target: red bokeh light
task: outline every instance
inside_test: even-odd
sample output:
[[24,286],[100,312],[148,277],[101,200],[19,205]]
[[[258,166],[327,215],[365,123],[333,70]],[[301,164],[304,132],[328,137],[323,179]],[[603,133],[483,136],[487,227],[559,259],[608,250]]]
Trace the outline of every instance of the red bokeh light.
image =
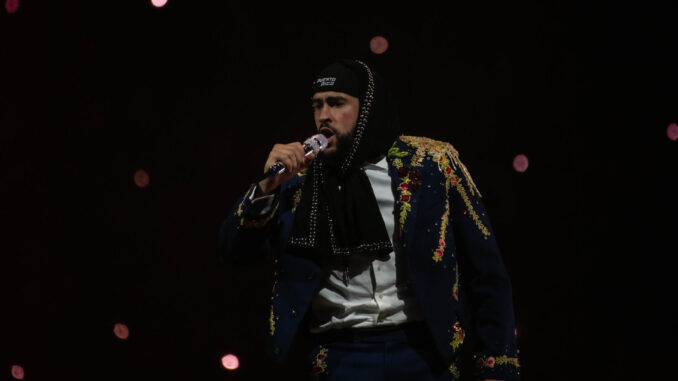
[[221,359],[223,367],[229,370],[234,370],[238,368],[239,366],[239,361],[238,357],[232,354],[228,354],[224,356]]
[[120,339],[125,340],[129,337],[129,329],[125,324],[121,323],[116,323],[114,326],[114,335]]
[[19,0],[6,0],[5,4],[5,8],[8,13],[14,13],[18,10],[19,6]]
[[12,377],[15,379],[21,380],[24,379],[24,368],[18,365],[12,365],[11,370]]
[[140,188],[144,188],[148,186],[150,181],[150,178],[146,171],[142,169],[139,170],[134,173],[134,183]]
[[370,50],[375,54],[382,54],[388,49],[389,45],[388,40],[382,36],[376,36],[371,39],[370,44]]
[[674,123],[672,123],[668,126],[667,130],[667,134],[668,138],[674,141],[678,140],[678,124]]
[[529,165],[528,158],[523,154],[519,154],[514,158],[513,163],[513,168],[518,172],[522,173],[526,171]]
[[167,2],[167,0],[151,0],[152,5],[156,7],[163,7]]

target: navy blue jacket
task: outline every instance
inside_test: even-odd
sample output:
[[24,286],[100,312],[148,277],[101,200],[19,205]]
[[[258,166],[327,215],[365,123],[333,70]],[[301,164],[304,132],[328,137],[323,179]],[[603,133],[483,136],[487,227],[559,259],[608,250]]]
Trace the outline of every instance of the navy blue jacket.
[[[448,363],[452,374],[459,378],[459,355],[466,333],[474,334],[475,340],[476,376],[480,378],[519,379],[519,371],[510,281],[505,269],[480,194],[454,148],[450,144],[421,137],[400,136],[388,152],[387,159],[395,200],[396,228],[405,253],[408,279],[441,355]],[[268,354],[277,361],[283,362],[325,274],[316,261],[292,255],[286,251],[286,243],[293,224],[295,211],[301,197],[304,174],[300,174],[281,186],[271,212],[263,217],[254,213],[246,192],[222,224],[219,239],[219,252],[228,263],[248,263],[275,254],[276,270],[269,321]]]

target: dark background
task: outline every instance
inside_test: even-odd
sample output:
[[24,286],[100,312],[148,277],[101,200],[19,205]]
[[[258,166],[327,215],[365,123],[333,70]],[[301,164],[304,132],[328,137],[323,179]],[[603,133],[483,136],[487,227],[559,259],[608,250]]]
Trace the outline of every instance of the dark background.
[[[302,140],[313,133],[307,90],[314,72],[331,57],[362,57],[389,81],[398,100],[404,133],[450,141],[460,152],[483,194],[513,284],[524,380],[641,380],[672,377],[676,351],[676,291],[678,143],[667,139],[666,126],[678,120],[678,33],[676,8],[669,2],[541,2],[428,5],[309,4],[293,8],[247,3],[170,0],[164,8],[153,8],[149,2],[79,1],[23,1],[14,15],[0,7],[0,304],[0,378],[9,380],[11,364],[24,366],[27,380],[70,379],[135,380],[236,380],[281,378],[299,369],[273,366],[264,355],[272,264],[230,269],[216,260],[217,228],[235,201],[259,172],[272,143]],[[377,34],[387,37],[391,47],[382,55],[371,54],[368,41]],[[220,357],[228,352],[240,356],[240,369],[228,372],[221,366]],[[531,167],[522,175],[511,168],[514,155],[526,153]],[[131,328],[128,341],[115,338],[112,326],[120,321]],[[139,168],[150,174],[150,186],[139,189],[132,178]]]

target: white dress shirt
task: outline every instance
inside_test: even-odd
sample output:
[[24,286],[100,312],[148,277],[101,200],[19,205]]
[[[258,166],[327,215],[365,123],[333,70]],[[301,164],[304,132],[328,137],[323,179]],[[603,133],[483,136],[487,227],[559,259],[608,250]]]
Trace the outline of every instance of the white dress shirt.
[[312,302],[311,309],[316,322],[310,328],[310,332],[319,332],[335,328],[362,328],[403,324],[408,321],[423,320],[414,296],[407,286],[405,266],[402,260],[402,251],[394,242],[395,222],[394,207],[395,203],[386,157],[374,164],[366,164],[363,168],[371,184],[389,237],[396,250],[382,257],[363,255],[354,255],[350,257],[348,287],[343,282],[344,261],[337,256],[327,255],[323,264],[328,275]]

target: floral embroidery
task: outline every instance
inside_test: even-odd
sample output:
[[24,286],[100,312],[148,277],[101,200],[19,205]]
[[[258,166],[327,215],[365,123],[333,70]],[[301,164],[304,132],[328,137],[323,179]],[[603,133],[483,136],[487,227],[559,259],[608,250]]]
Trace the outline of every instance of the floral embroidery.
[[459,271],[458,262],[455,266],[455,273],[456,277],[455,282],[453,286],[453,296],[456,301],[459,301]]
[[449,343],[455,351],[462,345],[465,338],[465,333],[461,325],[458,321],[454,323],[453,328],[454,332],[453,336],[453,340]]
[[400,195],[398,199],[401,205],[400,210],[399,220],[401,231],[403,227],[408,214],[411,210],[411,197],[413,192],[416,192],[420,184],[420,174],[418,170],[404,167],[400,167],[398,170],[398,177],[402,180],[397,189],[399,191]]
[[299,187],[295,192],[292,197],[292,212],[296,212],[295,211],[299,204],[301,200],[302,193],[303,187],[303,183],[304,182],[300,183]]
[[325,372],[327,365],[325,360],[326,360],[328,349],[326,348],[322,348],[322,346],[319,352],[316,356],[316,358],[313,364],[312,374],[316,376]]
[[395,158],[392,163],[394,167],[399,169],[399,168],[403,167],[403,164],[401,159],[399,158]]
[[439,240],[438,244],[438,248],[434,250],[433,261],[438,262],[442,260],[443,255],[446,245],[445,239],[447,230],[447,226],[449,222],[450,206],[448,199],[445,204],[445,210],[441,219]]
[[488,356],[477,359],[477,366],[480,368],[486,367],[493,368],[497,365],[501,366],[504,365],[510,365],[516,367],[520,367],[519,360],[517,357],[510,357],[503,355],[499,357]]

